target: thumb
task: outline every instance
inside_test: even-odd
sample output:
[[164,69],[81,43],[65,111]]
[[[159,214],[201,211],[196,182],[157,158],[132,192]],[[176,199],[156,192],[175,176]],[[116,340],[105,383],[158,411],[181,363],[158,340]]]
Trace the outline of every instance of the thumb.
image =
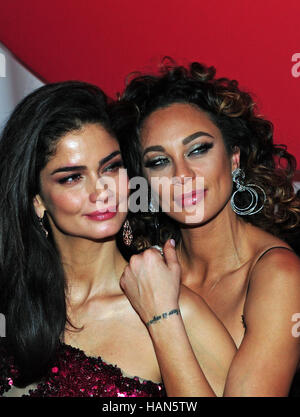
[[169,239],[165,244],[163,249],[165,261],[168,267],[170,268],[179,267],[179,264],[176,251],[175,248],[175,243],[174,239]]

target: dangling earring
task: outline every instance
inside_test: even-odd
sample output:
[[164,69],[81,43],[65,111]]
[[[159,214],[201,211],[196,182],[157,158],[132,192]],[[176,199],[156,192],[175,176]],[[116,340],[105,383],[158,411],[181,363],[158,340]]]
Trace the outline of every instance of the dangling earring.
[[48,232],[44,225],[43,220],[44,220],[45,212],[44,213],[43,217],[39,217],[39,223],[42,230],[46,238],[48,237]]
[[[245,173],[242,169],[238,168],[232,172],[232,178],[238,189],[232,194],[231,201],[231,206],[233,211],[239,215],[252,215],[257,213],[263,209],[266,199],[266,195],[264,190],[259,186],[255,184],[244,184]],[[246,207],[238,207],[235,202],[235,198],[236,194],[242,192],[244,192],[247,191],[251,198],[250,204]],[[262,204],[258,207],[258,201],[259,197],[257,191],[253,187],[257,188],[262,192],[263,196],[263,200]]]
[[129,247],[131,245],[133,238],[133,236],[132,229],[128,220],[126,220],[123,226],[123,241],[125,245]]

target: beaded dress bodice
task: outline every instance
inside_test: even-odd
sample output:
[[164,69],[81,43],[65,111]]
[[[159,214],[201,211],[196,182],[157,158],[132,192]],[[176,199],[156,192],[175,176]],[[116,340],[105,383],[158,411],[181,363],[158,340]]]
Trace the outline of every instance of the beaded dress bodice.
[[12,358],[4,354],[3,349],[0,352],[0,396],[58,397],[162,397],[166,396],[165,390],[163,384],[159,384],[151,381],[143,380],[138,377],[131,377],[124,375],[121,369],[116,366],[105,363],[101,358],[87,356],[83,351],[74,347],[62,343],[58,350],[55,362],[43,380],[37,384],[32,385],[24,389],[19,389],[14,386],[14,381],[18,375],[18,371]]

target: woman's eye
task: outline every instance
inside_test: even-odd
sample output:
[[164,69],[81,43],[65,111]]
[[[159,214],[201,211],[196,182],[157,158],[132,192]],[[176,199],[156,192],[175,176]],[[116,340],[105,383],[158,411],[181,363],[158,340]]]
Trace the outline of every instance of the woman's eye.
[[204,143],[200,145],[197,145],[191,149],[188,153],[188,156],[196,156],[200,154],[206,153],[207,151],[213,147],[213,143]]
[[77,182],[82,178],[81,174],[77,173],[78,174],[73,174],[63,178],[62,178],[57,181],[61,184],[72,184]]
[[150,159],[144,162],[144,167],[147,168],[153,169],[162,168],[169,163],[169,159],[164,157],[159,157],[151,159]]
[[103,172],[113,172],[117,171],[124,166],[123,161],[121,160],[117,161],[116,161],[110,164],[106,167],[104,168]]

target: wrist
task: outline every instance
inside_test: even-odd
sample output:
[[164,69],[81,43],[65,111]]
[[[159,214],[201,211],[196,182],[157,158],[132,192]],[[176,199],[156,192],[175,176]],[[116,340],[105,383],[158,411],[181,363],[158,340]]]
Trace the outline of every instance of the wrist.
[[154,315],[149,321],[145,323],[148,328],[151,326],[153,326],[161,322],[170,319],[172,316],[177,315],[175,316],[181,315],[179,307],[177,307],[170,310],[157,315]]
[[[181,314],[179,308],[177,308],[178,314],[174,313],[169,315],[165,318],[161,318],[160,320],[156,320],[152,323],[146,326],[149,333],[154,342],[156,340],[161,340],[161,338],[168,340],[168,344],[170,341],[170,337],[173,337],[175,334],[183,332],[184,326]],[[171,311],[173,310],[170,310],[167,312]]]

